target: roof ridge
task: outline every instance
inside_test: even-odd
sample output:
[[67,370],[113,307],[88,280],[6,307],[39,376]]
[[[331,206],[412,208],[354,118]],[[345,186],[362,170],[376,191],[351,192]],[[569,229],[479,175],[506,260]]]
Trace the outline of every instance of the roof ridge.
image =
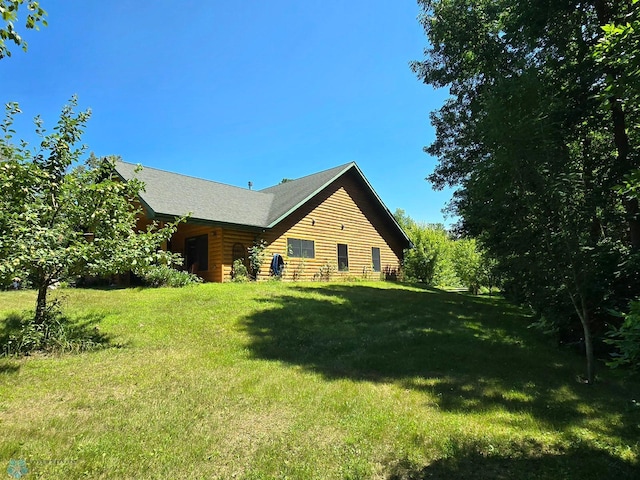
[[262,189],[257,191],[268,193],[264,191],[268,190],[273,189],[282,185],[288,184],[296,182],[310,178],[310,177],[319,176],[333,170],[337,171],[341,170],[345,170],[346,168],[357,164],[353,160],[344,164],[326,169],[321,171],[302,176],[297,178],[288,180]]
[[176,172],[168,170],[151,167],[138,163],[134,163],[128,162],[122,160],[118,160],[117,162],[136,167],[139,166],[144,170],[151,170],[165,174],[169,174],[203,182],[212,183],[218,185],[237,189],[248,192],[267,194],[269,192],[264,192],[261,190],[252,190],[245,187],[242,187],[230,184],[191,175]]

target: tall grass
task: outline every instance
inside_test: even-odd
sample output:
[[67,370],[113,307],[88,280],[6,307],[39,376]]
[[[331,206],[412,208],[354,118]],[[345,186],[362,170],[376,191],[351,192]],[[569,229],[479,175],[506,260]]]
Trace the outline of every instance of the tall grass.
[[[265,282],[197,285],[183,289],[67,290],[65,312],[74,319],[90,318],[113,347],[75,355],[0,358],[0,470],[12,460],[24,459],[31,478],[290,478],[294,479],[539,478],[637,478],[640,434],[639,384],[602,369],[598,384],[588,387],[575,381],[583,360],[526,328],[529,322],[526,313],[496,297],[483,297],[387,283],[342,284]],[[0,292],[0,329],[6,329],[9,318],[34,303],[33,292]]]

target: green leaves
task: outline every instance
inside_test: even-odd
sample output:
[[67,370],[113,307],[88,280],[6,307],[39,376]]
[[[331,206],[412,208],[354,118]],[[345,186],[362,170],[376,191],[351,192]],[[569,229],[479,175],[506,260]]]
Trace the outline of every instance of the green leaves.
[[[637,197],[639,183],[636,172],[640,167],[640,131],[632,127],[640,124],[640,9],[637,1],[580,3],[500,0],[424,0],[421,21],[430,43],[424,60],[411,65],[420,78],[434,87],[448,87],[452,97],[431,116],[437,139],[425,150],[439,160],[429,179],[437,189],[447,185],[458,187],[452,202],[452,211],[461,217],[461,231],[477,239],[498,263],[495,268],[504,275],[508,292],[559,324],[581,318],[586,343],[592,327],[603,328],[608,318],[602,313],[608,304],[624,303],[640,292],[639,283],[621,268],[631,251],[640,248],[640,228]],[[473,267],[457,274],[471,279],[475,274]]]
[[609,363],[612,368],[628,367],[635,371],[640,371],[640,300],[630,302],[630,313],[623,315],[624,323],[618,328],[614,328],[608,335],[606,342],[611,345],[615,346],[617,351],[613,355]]
[[[39,121],[36,126],[42,134],[41,150],[32,157],[26,145],[11,143],[11,138],[0,139],[0,144],[7,155],[0,160],[0,184],[3,190],[0,198],[0,281],[5,282],[15,275],[26,278],[41,292],[37,312],[43,312],[46,307],[46,288],[60,278],[87,275],[107,275],[135,270],[140,271],[154,264],[170,265],[180,261],[175,255],[161,250],[160,246],[175,230],[175,222],[161,226],[153,224],[144,232],[135,232],[136,216],[139,212],[134,202],[143,184],[139,182],[123,182],[114,170],[115,157],[98,158],[92,155],[83,162],[80,157],[85,148],[79,145],[90,111],[76,112],[77,100],[74,96],[63,110],[53,133],[45,134]],[[7,105],[6,125],[11,125],[15,114],[19,111],[16,104]]]
[[[0,31],[0,59],[11,56],[11,52],[5,41],[10,41],[22,48],[25,52],[27,49],[27,44],[15,29],[14,25],[19,19],[18,15],[21,6],[25,4],[25,0],[0,0],[0,14],[5,25]],[[32,29],[39,30],[39,25],[48,26],[45,18],[47,14],[45,10],[40,7],[39,2],[35,1],[28,1],[26,6],[29,13],[28,13],[24,24],[26,29]]]
[[427,224],[416,222],[399,209],[393,215],[408,235],[414,247],[404,252],[403,273],[406,279],[415,280],[432,285],[455,287],[463,286],[476,293],[482,285],[491,288],[497,284],[497,278],[492,268],[493,263],[479,247],[474,239],[454,239],[443,225]]

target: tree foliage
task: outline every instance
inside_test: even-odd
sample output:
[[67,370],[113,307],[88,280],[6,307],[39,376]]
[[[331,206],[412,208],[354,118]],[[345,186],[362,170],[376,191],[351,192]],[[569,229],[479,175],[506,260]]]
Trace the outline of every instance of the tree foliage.
[[637,198],[619,190],[638,168],[638,128],[629,128],[638,124],[637,91],[637,49],[629,45],[630,36],[637,40],[633,19],[637,18],[637,0],[580,2],[501,0],[421,0],[422,22],[431,46],[425,50],[426,58],[411,65],[421,80],[436,87],[449,87],[450,97],[432,117],[437,139],[425,150],[440,160],[429,180],[437,187],[458,186],[451,207],[461,218],[460,230],[480,241],[505,279],[505,287],[514,297],[529,304],[557,326],[578,317],[587,354],[587,382],[595,379],[592,336],[606,328],[608,308],[618,308],[640,292],[635,265],[640,243],[640,222]]
[[462,284],[466,287],[473,293],[477,294],[483,281],[482,276],[482,256],[477,247],[475,239],[461,239],[456,242],[454,248],[454,265],[456,273]]
[[617,350],[609,364],[614,368],[621,367],[628,367],[636,372],[640,372],[640,301],[632,301],[630,305],[630,313],[623,315],[624,321],[620,327],[609,332],[607,342],[616,347]]
[[73,98],[65,107],[53,132],[47,134],[40,119],[36,117],[36,131],[41,141],[38,149],[31,150],[25,141],[14,143],[13,118],[19,111],[18,104],[8,104],[5,120],[0,126],[3,135],[0,139],[0,278],[19,277],[28,280],[38,291],[34,323],[40,326],[47,323],[47,295],[49,287],[59,280],[76,275],[108,275],[143,269],[155,263],[170,263],[176,259],[169,253],[162,251],[159,247],[175,230],[175,224],[151,225],[143,232],[135,232],[137,209],[135,202],[143,184],[136,180],[125,182],[118,177],[114,169],[116,158],[112,157],[98,158],[92,155],[84,162],[79,161],[85,147],[78,146],[86,123],[90,115],[89,111],[76,112],[77,100]]
[[6,42],[12,42],[19,47],[26,51],[28,46],[26,41],[22,37],[16,29],[15,25],[19,18],[20,11],[22,6],[26,6],[27,13],[24,25],[25,29],[33,29],[38,30],[40,25],[47,26],[46,15],[46,11],[42,9],[37,1],[13,0],[0,0],[0,13],[4,26],[0,28],[0,59],[11,56],[11,52]]
[[481,250],[474,239],[456,239],[440,224],[429,224],[415,221],[399,208],[394,214],[395,218],[409,236],[413,246],[404,252],[403,273],[405,278],[433,285],[453,287],[463,286],[476,295],[482,287],[492,288],[498,284],[495,270],[493,269],[494,261],[488,257],[486,253]]

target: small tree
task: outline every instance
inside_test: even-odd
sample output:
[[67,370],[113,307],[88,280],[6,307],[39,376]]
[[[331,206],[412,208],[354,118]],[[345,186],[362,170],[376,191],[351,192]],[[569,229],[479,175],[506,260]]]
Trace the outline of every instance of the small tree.
[[234,260],[232,266],[231,275],[232,281],[237,282],[244,282],[248,280],[249,276],[248,271],[244,263],[242,258]]
[[168,264],[175,260],[173,255],[160,249],[160,245],[175,231],[175,223],[160,227],[152,223],[145,232],[135,232],[137,209],[134,205],[143,184],[136,180],[122,182],[114,171],[115,157],[98,158],[92,155],[82,164],[79,158],[85,148],[77,146],[91,112],[74,112],[78,100],[73,96],[69,105],[65,106],[53,133],[45,134],[40,118],[36,118],[36,132],[41,138],[40,149],[32,153],[26,142],[13,143],[12,117],[19,112],[18,104],[9,104],[4,122],[0,125],[3,135],[0,140],[0,278],[14,276],[27,277],[38,292],[34,320],[35,325],[47,326],[47,296],[49,287],[61,278],[84,274],[105,275],[123,273],[132,270],[140,271],[155,263]]
[[250,269],[250,273],[253,279],[257,280],[263,264],[265,260],[266,256],[265,250],[266,244],[264,240],[260,240],[255,242],[253,246],[248,248],[248,256]]

